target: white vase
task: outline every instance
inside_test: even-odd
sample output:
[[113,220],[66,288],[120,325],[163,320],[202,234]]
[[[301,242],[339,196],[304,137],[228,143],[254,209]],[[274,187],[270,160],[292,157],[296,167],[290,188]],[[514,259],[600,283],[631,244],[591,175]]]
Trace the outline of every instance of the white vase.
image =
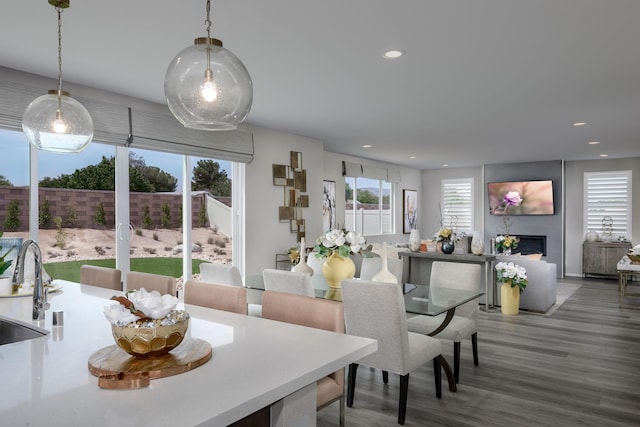
[[398,278],[388,270],[387,251],[386,243],[387,242],[383,243],[382,252],[381,256],[382,266],[381,270],[372,277],[372,281],[383,282],[387,283],[398,284]]
[[471,252],[476,255],[483,255],[484,251],[484,245],[483,238],[480,232],[478,231],[474,231],[473,236],[471,242]]
[[301,237],[300,252],[300,259],[299,263],[292,268],[292,271],[296,272],[307,273],[311,276],[313,275],[314,271],[306,262],[306,256],[305,239]]
[[0,295],[6,296],[7,295],[11,295],[13,292],[12,278],[10,277],[0,277]]
[[412,229],[410,233],[409,240],[409,249],[414,252],[418,252],[420,248],[421,241],[419,231],[416,229]]

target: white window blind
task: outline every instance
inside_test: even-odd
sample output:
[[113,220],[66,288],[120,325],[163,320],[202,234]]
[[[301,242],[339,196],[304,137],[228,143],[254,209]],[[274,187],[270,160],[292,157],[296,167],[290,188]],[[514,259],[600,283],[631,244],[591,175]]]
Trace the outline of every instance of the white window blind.
[[457,232],[465,232],[469,234],[473,232],[473,178],[466,178],[462,179],[443,179],[441,182],[441,203],[443,226],[454,226]]
[[630,239],[632,234],[632,193],[631,189],[632,183],[632,171],[589,172],[584,172],[584,234],[590,231],[603,232],[603,218],[609,216],[612,221],[612,237],[624,236]]

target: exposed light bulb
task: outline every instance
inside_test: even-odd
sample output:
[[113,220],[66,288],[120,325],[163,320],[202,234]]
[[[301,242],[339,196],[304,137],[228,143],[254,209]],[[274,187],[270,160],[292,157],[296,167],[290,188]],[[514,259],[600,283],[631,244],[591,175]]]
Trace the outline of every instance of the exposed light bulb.
[[201,91],[201,95],[205,101],[210,102],[211,102],[215,101],[217,97],[217,93],[216,86],[212,81],[208,81],[206,79],[200,87]]
[[57,110],[56,113],[56,118],[52,123],[52,127],[54,132],[58,134],[62,134],[67,133],[67,127],[65,122],[63,119],[61,110]]

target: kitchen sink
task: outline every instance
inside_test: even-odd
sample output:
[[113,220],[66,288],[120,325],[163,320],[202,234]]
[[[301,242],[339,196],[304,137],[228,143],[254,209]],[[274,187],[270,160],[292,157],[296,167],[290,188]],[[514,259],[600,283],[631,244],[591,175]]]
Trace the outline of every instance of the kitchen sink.
[[2,316],[0,316],[0,345],[24,341],[45,336],[48,334],[48,331],[29,324]]

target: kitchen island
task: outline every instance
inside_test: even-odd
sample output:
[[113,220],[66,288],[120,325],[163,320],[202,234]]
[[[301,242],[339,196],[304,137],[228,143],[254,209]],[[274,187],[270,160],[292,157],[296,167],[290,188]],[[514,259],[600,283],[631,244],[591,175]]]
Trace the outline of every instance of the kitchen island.
[[[372,340],[190,305],[183,305],[191,317],[187,336],[206,340],[213,348],[213,357],[201,367],[178,375],[152,380],[148,387],[132,390],[106,390],[98,387],[98,379],[88,371],[88,359],[95,352],[114,343],[110,326],[103,314],[103,308],[113,302],[107,300],[119,292],[65,281],[53,281],[62,290],[49,295],[50,306],[43,324],[37,325],[51,332],[47,336],[0,346],[0,419],[2,425],[13,426],[161,426],[167,425],[192,426],[196,425],[225,426],[267,406],[278,405],[285,399],[314,384],[318,379],[375,351],[378,343]],[[0,315],[31,324],[32,299],[28,297],[0,298]],[[53,311],[63,311],[64,326],[52,326]]]

